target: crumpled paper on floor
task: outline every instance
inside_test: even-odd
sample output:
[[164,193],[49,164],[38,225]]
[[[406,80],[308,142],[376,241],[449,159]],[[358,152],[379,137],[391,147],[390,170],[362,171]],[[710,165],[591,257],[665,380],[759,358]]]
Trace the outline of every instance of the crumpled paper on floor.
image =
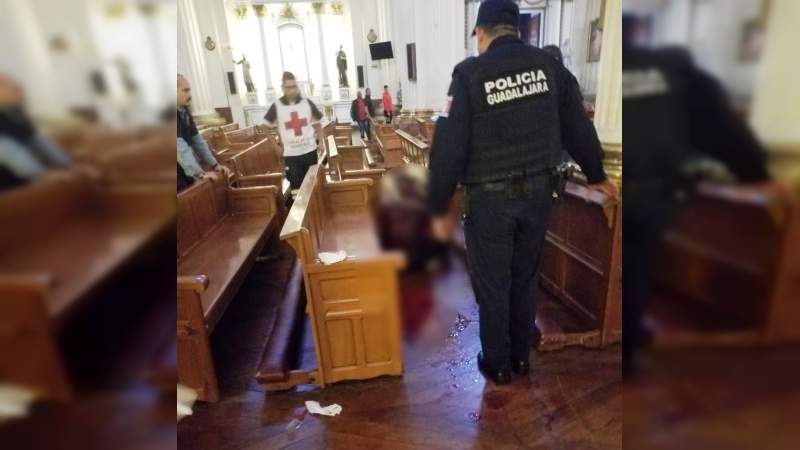
[[179,421],[186,416],[194,414],[193,413],[192,407],[198,396],[197,391],[184,385],[178,384],[177,387],[177,420]]
[[28,388],[16,385],[0,383],[0,422],[11,419],[25,417],[29,414],[30,408],[36,397],[36,393]]
[[338,415],[342,411],[342,407],[338,404],[334,404],[324,407],[321,406],[318,402],[314,401],[306,401],[305,406],[309,413],[330,416],[334,416]]
[[343,261],[347,259],[347,255],[346,251],[342,250],[337,252],[323,252],[319,253],[318,257],[322,262],[323,264],[328,265]]

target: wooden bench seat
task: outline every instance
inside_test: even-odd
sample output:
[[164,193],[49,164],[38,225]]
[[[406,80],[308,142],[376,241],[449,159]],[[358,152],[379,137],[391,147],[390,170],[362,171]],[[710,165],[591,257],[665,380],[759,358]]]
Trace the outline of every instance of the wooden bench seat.
[[383,163],[385,168],[390,169],[399,165],[403,164],[402,149],[400,138],[395,132],[395,128],[391,125],[388,125],[370,117],[371,127],[371,136],[373,141],[382,155],[384,160]]
[[293,357],[296,353],[303,324],[306,301],[304,289],[302,265],[300,261],[296,259],[290,273],[281,303],[278,307],[274,324],[267,341],[256,376],[257,381],[262,384],[269,390],[280,390],[287,389],[295,385],[308,382],[308,375],[299,371],[293,371],[291,366]]
[[[5,194],[0,199],[0,308],[0,317],[3,331],[0,335],[0,377],[33,385],[47,397],[55,399],[70,399],[73,389],[57,344],[56,338],[102,292],[113,286],[115,281],[132,265],[143,258],[151,247],[174,229],[174,186],[167,189],[143,186],[101,187],[85,173],[74,171],[57,175]],[[20,365],[14,355],[20,356],[21,348],[37,356]]]
[[219,393],[209,346],[209,337],[243,282],[266,243],[277,232],[278,190],[273,186],[230,188],[225,181],[204,180],[178,194],[178,265],[177,295],[178,315],[178,359],[179,377],[182,383],[197,390],[201,400],[218,401]]
[[[368,179],[353,179],[338,181],[330,178],[319,164],[309,169],[281,232],[281,238],[291,245],[302,264],[307,302],[307,309],[314,337],[318,369],[310,372],[293,372],[293,377],[278,386],[284,389],[301,382],[312,382],[321,386],[342,380],[371,378],[382,375],[402,375],[402,358],[399,319],[397,273],[405,263],[402,254],[381,251],[369,205],[368,187],[374,182]],[[346,260],[332,265],[321,264],[318,254],[325,251],[334,252],[345,250],[348,256]]]

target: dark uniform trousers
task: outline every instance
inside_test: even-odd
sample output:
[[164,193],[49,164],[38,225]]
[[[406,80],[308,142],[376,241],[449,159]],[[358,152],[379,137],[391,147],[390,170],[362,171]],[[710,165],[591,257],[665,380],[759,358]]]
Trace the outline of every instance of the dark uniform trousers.
[[287,156],[283,158],[288,169],[287,178],[290,183],[291,189],[299,189],[308,170],[312,166],[318,163],[317,158],[317,151],[316,149],[312,151],[298,156]]
[[480,337],[485,361],[493,367],[505,366],[511,356],[527,360],[531,344],[531,333],[534,319],[539,265],[553,200],[553,181],[549,176],[537,175],[526,179],[468,186],[465,193],[464,219],[468,266],[473,287],[480,310]]

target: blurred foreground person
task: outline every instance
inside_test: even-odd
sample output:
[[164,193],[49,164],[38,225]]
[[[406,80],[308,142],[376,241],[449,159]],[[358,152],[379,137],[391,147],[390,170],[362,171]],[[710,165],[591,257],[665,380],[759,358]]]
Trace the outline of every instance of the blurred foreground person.
[[5,75],[0,74],[0,191],[25,184],[40,177],[49,169],[68,168],[71,164],[69,157],[61,150],[39,133],[23,109],[24,97],[21,86],[13,79]]
[[[199,133],[189,108],[192,99],[191,94],[191,88],[187,79],[183,75],[177,74],[177,112],[178,116],[177,135],[177,156],[178,168],[177,172],[178,192],[191,185],[195,181],[205,177],[216,181],[219,173],[226,175],[230,174],[228,168],[219,164],[214,156],[205,140]],[[202,164],[214,170],[209,172],[203,169]]]
[[625,231],[623,249],[623,375],[633,375],[635,352],[642,342],[642,321],[650,291],[648,281],[662,234],[669,223],[676,204],[676,195],[681,183],[680,169],[691,155],[698,152],[723,162],[740,183],[758,184],[761,188],[788,198],[789,192],[782,185],[772,182],[767,171],[765,152],[747,125],[736,115],[720,83],[697,67],[686,50],[677,48],[651,49],[640,47],[636,42],[638,20],[635,16],[624,16],[623,21],[623,42],[622,85],[625,151],[623,193],[625,204],[623,211],[623,227]]

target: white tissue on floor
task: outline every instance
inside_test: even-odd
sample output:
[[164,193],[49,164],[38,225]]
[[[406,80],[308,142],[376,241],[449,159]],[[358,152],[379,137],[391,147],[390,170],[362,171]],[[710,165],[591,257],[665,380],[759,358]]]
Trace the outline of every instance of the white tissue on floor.
[[313,414],[317,414],[329,416],[334,416],[338,415],[342,411],[342,407],[337,404],[333,404],[326,407],[322,407],[318,402],[314,401],[306,401],[305,406],[309,413]]
[[0,383],[0,422],[8,419],[24,417],[28,415],[31,404],[36,399],[36,395],[33,391],[21,386]]

